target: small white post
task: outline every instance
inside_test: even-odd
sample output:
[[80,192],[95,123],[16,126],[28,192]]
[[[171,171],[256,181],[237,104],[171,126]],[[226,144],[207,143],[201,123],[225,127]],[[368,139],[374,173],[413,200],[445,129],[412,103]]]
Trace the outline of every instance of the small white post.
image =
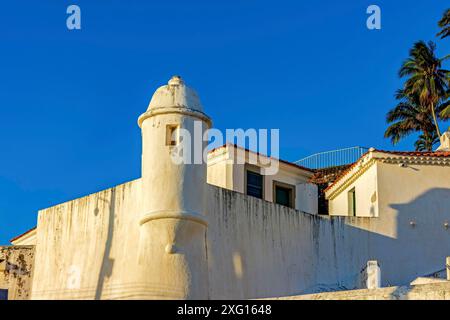
[[381,287],[381,271],[377,261],[376,260],[372,260],[367,262],[366,275],[366,283],[367,289],[376,289]]
[[446,257],[446,277],[449,282],[450,280],[450,256],[448,257]]

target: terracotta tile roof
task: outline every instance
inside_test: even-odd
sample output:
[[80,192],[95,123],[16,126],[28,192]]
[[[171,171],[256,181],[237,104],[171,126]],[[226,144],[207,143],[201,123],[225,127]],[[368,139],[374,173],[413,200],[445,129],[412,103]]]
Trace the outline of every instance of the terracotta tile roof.
[[401,151],[392,151],[378,150],[374,150],[377,152],[392,154],[403,156],[413,156],[438,157],[450,157],[450,152],[445,151],[431,152],[423,152],[411,151],[407,152]]
[[320,184],[331,183],[335,181],[339,176],[340,178],[341,173],[345,171],[347,168],[353,164],[346,164],[348,165],[344,165],[326,168],[320,169],[314,169],[315,173],[313,175],[309,180],[310,183]]
[[35,227],[32,228],[25,232],[15,237],[10,240],[11,243],[16,240],[35,230],[37,228]]
[[427,157],[450,157],[450,152],[444,151],[430,152],[408,151],[390,151],[375,149],[368,151],[361,156],[358,160],[351,165],[337,177],[335,181],[324,190],[326,192],[331,188],[338,182],[349,172],[356,166],[359,161],[363,158],[370,152],[376,152],[395,155],[401,156],[414,157],[422,157],[420,156]]

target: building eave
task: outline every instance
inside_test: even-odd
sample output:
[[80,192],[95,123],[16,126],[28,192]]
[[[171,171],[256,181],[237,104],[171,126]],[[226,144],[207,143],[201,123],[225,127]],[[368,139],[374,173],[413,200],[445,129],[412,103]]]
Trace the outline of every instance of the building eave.
[[374,164],[378,161],[385,163],[413,165],[427,165],[450,166],[450,152],[413,152],[393,151],[377,150],[373,148],[363,155],[337,178],[332,184],[325,189],[325,198],[328,200],[332,200],[363,174],[365,172]]

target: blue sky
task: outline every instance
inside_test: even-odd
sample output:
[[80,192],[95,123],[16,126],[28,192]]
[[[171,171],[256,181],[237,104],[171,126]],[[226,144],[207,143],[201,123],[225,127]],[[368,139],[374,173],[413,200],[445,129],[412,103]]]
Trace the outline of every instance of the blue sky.
[[[198,91],[206,111],[213,119],[215,128],[280,128],[281,158],[293,161],[312,153],[357,145],[390,149],[407,150],[413,148],[414,136],[394,147],[383,137],[386,113],[394,104],[393,94],[401,85],[396,72],[416,40],[436,40],[437,23],[449,1],[398,1],[282,1],[243,0],[237,1],[64,1],[42,0],[38,1],[7,1],[0,6],[0,178],[0,244],[34,226],[40,209],[113,186],[140,176],[141,136],[135,120],[145,111],[154,90],[176,73]],[[66,7],[71,4],[80,5],[82,30],[70,31],[66,28]],[[366,29],[366,8],[373,3],[382,9],[382,30]],[[449,40],[438,41],[438,56],[450,53]]]

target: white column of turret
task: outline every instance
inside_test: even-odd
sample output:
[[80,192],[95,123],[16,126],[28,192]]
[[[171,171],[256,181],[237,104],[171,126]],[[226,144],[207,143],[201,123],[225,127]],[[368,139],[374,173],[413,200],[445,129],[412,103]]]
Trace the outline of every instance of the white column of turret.
[[[205,236],[207,225],[205,210],[206,164],[177,163],[172,160],[172,153],[176,151],[180,142],[176,135],[180,128],[188,130],[192,135],[191,154],[194,150],[194,139],[202,139],[201,135],[193,136],[195,123],[201,123],[201,134],[210,127],[211,121],[203,112],[198,96],[193,90],[186,86],[180,77],[175,76],[166,85],[159,88],[154,94],[147,111],[139,117],[138,123],[142,130],[142,182],[140,231],[138,280],[143,289],[141,294],[142,298],[173,299],[208,299],[208,279]],[[205,141],[200,144],[205,147]]]

